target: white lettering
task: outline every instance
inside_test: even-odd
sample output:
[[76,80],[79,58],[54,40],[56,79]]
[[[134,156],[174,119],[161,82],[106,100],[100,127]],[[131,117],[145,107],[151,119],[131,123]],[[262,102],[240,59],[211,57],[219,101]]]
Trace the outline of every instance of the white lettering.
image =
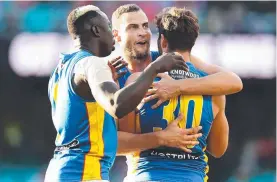
[[174,158],[178,155],[176,154],[171,154],[173,157]]
[[199,159],[199,156],[197,156],[189,154],[184,153],[184,154],[167,153],[160,152],[154,150],[152,151],[151,151],[150,155],[153,156],[165,157],[171,159],[187,160],[195,160]]
[[162,157],[164,157],[166,155],[162,153],[157,154]]

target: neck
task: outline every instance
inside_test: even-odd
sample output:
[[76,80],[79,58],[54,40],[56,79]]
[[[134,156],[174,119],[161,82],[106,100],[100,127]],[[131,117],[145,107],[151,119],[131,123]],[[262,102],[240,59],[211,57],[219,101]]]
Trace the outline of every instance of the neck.
[[173,52],[176,52],[182,55],[182,56],[184,60],[184,61],[189,62],[191,61],[191,55],[189,51],[186,51],[176,50]]
[[78,38],[74,40],[74,44],[77,49],[80,49],[85,50],[91,53],[96,56],[100,56],[99,47],[95,45],[99,45],[96,43],[92,43],[90,42],[94,40],[89,40],[83,41],[80,39]]
[[128,62],[128,68],[132,73],[137,72],[142,72],[152,61],[151,55],[149,52],[149,56],[144,60],[138,60],[126,55],[124,55],[124,60]]

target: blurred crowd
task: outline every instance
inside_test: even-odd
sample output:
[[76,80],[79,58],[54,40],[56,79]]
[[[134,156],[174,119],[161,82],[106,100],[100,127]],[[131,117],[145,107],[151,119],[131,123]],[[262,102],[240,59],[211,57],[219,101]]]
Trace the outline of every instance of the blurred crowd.
[[[113,11],[122,4],[131,3],[136,3],[145,11],[151,22],[155,16],[162,8],[170,6],[183,7],[185,6],[195,12],[199,18],[200,26],[200,31],[203,33],[209,32],[210,33],[266,33],[275,34],[276,24],[276,18],[275,13],[276,7],[270,2],[265,1],[251,2],[240,2],[236,1],[232,2],[212,2],[208,1],[204,2],[191,2],[173,1],[151,2],[143,1],[139,2],[129,1],[126,2],[118,1],[109,2],[105,1],[87,1],[67,2],[65,1],[61,2],[57,1],[53,2],[44,1],[40,2],[30,1],[32,2],[24,1],[8,1],[0,3],[0,34],[3,36],[12,36],[22,31],[33,32],[66,32],[66,17],[73,8],[83,5],[89,4],[93,4],[97,6],[107,14],[110,19]],[[152,31],[155,31],[155,26],[151,24]]]

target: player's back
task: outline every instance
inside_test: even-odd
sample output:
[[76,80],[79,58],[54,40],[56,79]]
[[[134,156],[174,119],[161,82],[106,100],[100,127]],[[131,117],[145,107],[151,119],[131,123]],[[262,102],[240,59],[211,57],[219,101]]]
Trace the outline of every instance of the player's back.
[[[183,128],[189,128],[201,125],[203,134],[201,138],[199,138],[199,145],[194,146],[190,146],[192,153],[187,153],[177,148],[161,147],[140,152],[127,156],[128,172],[127,181],[182,181],[203,181],[208,171],[207,158],[205,152],[207,144],[206,141],[213,121],[212,96],[188,95],[183,95],[166,102],[156,109],[151,109],[151,106],[157,102],[157,100],[146,103],[139,110],[137,114],[134,130],[137,133],[148,133],[167,128],[168,123],[176,119],[179,113],[183,113],[185,119],[180,122],[179,126]],[[188,63],[190,72],[188,73],[180,71],[179,73],[175,71],[175,75],[180,76],[184,74],[190,77],[201,77],[206,76],[206,73],[196,69],[191,63]]]
[[85,59],[92,59],[93,55],[86,51],[82,50],[71,54],[62,55],[60,62],[51,77],[49,82],[48,93],[52,108],[52,117],[54,125],[57,131],[57,135],[55,143],[56,147],[53,158],[50,162],[46,176],[46,181],[75,181],[100,179],[109,180],[109,171],[113,162],[115,157],[117,140],[116,133],[116,127],[113,118],[94,100],[85,100],[75,93],[72,83],[73,73],[73,69],[78,62]]

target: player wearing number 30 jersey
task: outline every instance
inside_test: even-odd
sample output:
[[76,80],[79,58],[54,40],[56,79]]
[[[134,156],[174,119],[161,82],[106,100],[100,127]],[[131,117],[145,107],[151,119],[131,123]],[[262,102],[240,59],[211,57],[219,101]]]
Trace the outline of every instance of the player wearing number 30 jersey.
[[[127,156],[128,174],[126,181],[172,181],[172,179],[179,182],[191,179],[196,182],[204,180],[208,171],[207,157],[205,153],[207,146],[207,138],[213,123],[214,117],[217,115],[219,108],[217,101],[210,96],[190,95],[182,95],[165,102],[162,105],[155,109],[150,108],[158,101],[155,100],[145,103],[137,110],[135,125],[130,124],[126,127],[135,127],[133,128],[128,128],[127,131],[133,131],[136,133],[148,133],[164,129],[167,127],[170,122],[177,118],[180,112],[185,117],[179,123],[180,128],[189,128],[197,126],[202,126],[202,137],[198,138],[199,144],[194,146],[186,146],[192,150],[192,153],[187,153],[182,150],[177,148],[163,147],[138,152]],[[191,73],[200,77],[207,76],[204,72],[196,69],[191,63],[187,62]],[[134,81],[139,74],[135,73],[128,78],[127,83]],[[131,120],[129,123],[133,123]],[[124,126],[119,126],[123,128]]]

